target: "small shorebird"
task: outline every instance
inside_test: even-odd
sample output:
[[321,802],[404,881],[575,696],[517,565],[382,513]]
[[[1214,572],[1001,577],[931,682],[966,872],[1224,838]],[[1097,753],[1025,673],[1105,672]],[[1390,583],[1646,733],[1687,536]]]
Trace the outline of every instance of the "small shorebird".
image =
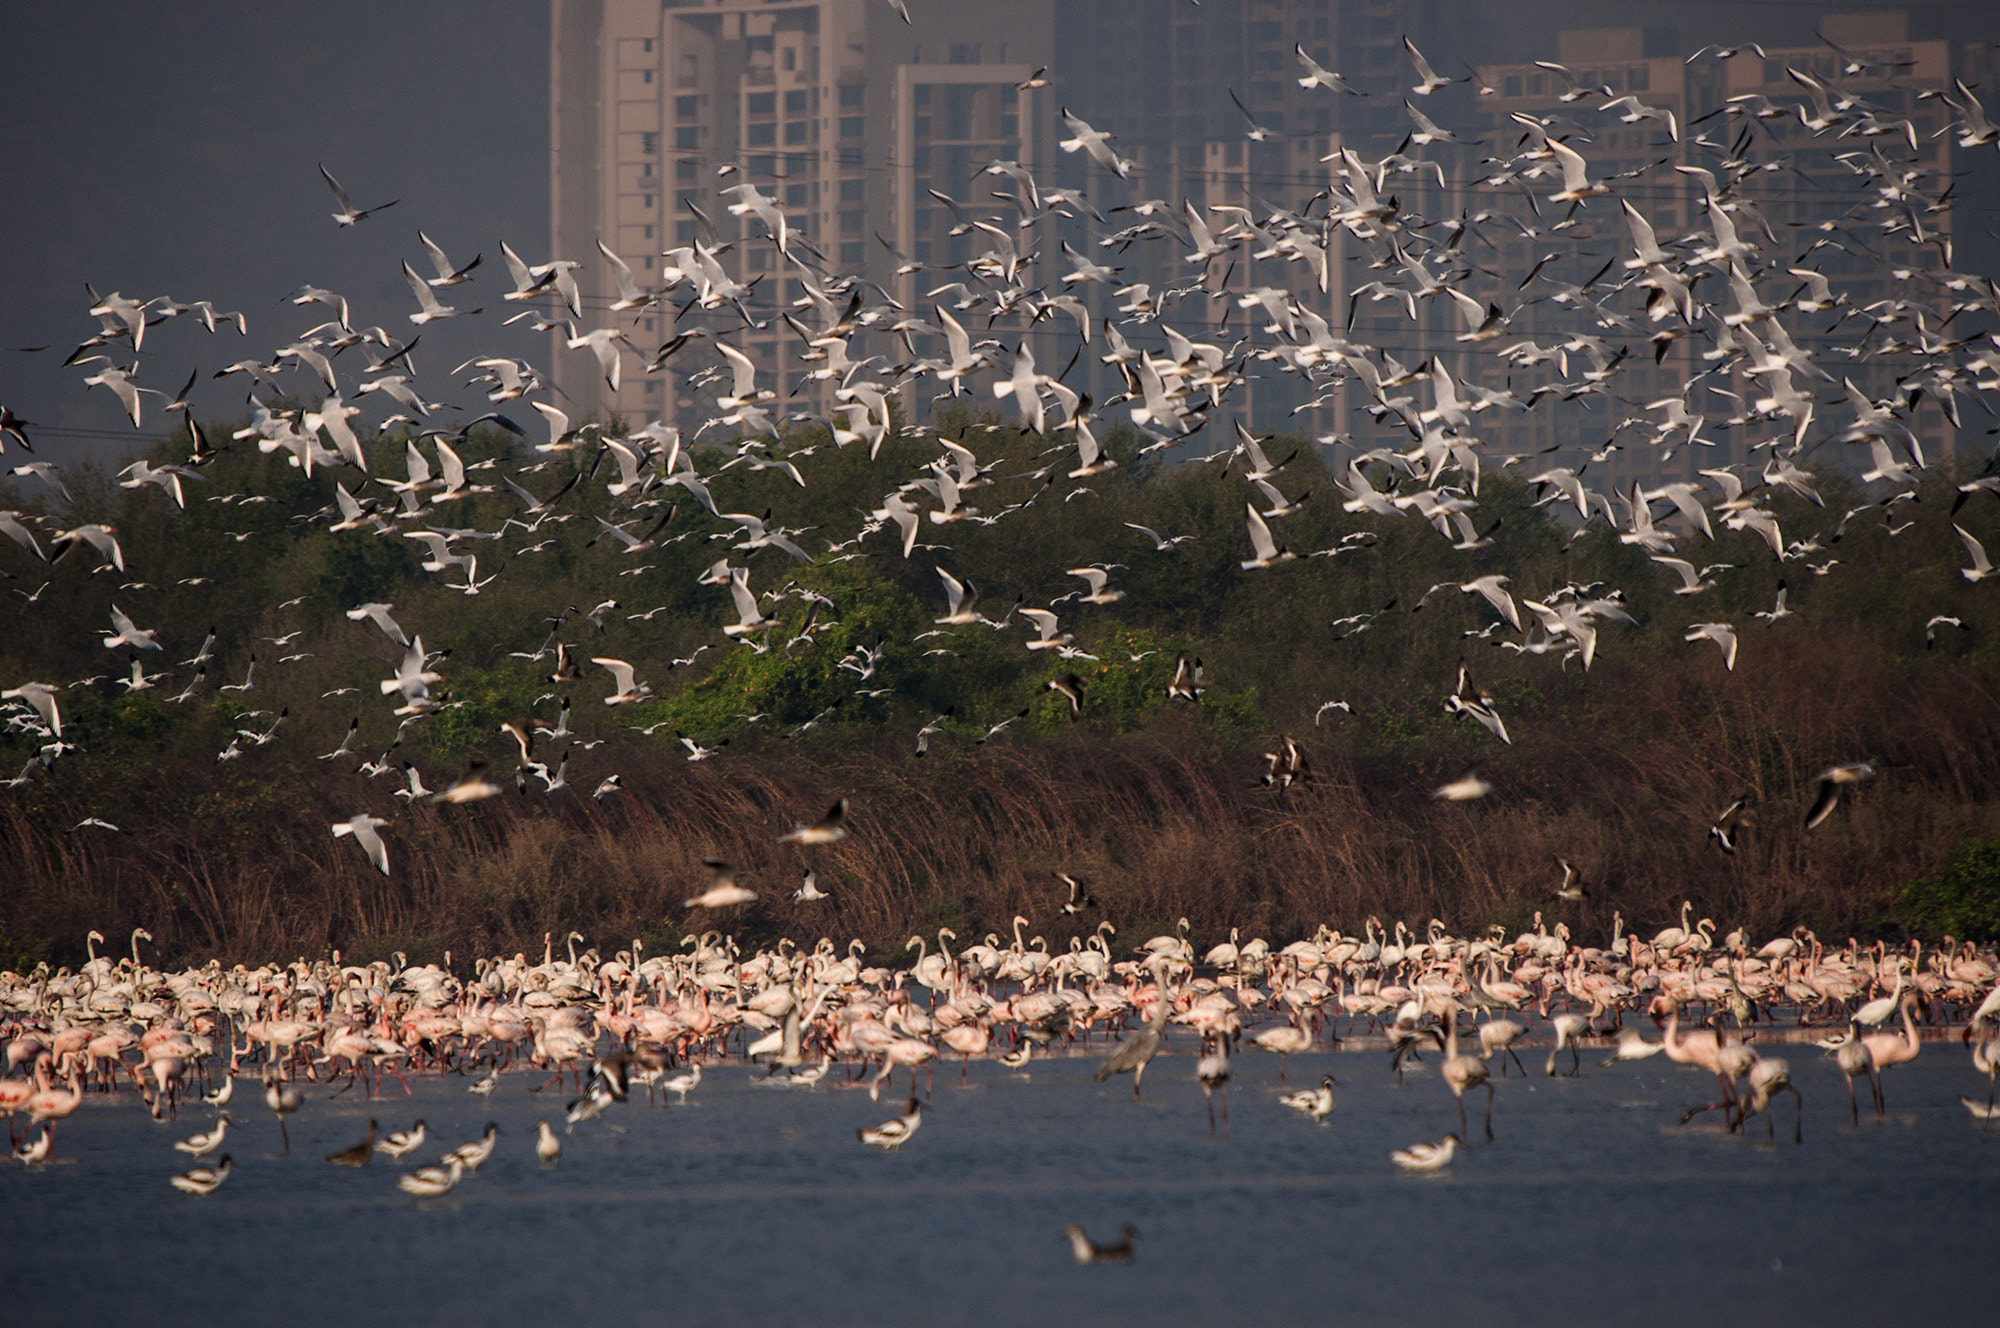
[[214,1128],[207,1132],[194,1135],[173,1145],[176,1150],[195,1157],[204,1157],[222,1144],[231,1117],[225,1112],[217,1118]]
[[466,1162],[454,1154],[447,1165],[425,1167],[399,1176],[397,1183],[400,1190],[419,1198],[440,1197],[455,1188],[466,1172]]
[[555,1133],[545,1117],[537,1121],[538,1136],[536,1147],[537,1155],[545,1165],[554,1165],[559,1161],[563,1148],[561,1140]]
[[443,1156],[441,1162],[449,1163],[455,1160],[462,1163],[467,1170],[476,1170],[490,1158],[497,1143],[499,1128],[497,1124],[489,1121],[480,1139],[461,1145]]
[[1332,1089],[1337,1082],[1329,1075],[1323,1076],[1320,1087],[1316,1090],[1309,1089],[1283,1095],[1279,1099],[1280,1104],[1297,1111],[1324,1125],[1334,1107]]
[[920,1128],[924,1107],[919,1100],[912,1096],[908,1101],[903,1115],[872,1128],[863,1127],[857,1131],[857,1136],[863,1143],[890,1151],[898,1150]]
[[1406,1172],[1420,1173],[1437,1171],[1449,1165],[1461,1140],[1457,1134],[1447,1134],[1438,1144],[1416,1143],[1406,1149],[1392,1151],[1390,1157],[1395,1164]]
[[370,1119],[366,1138],[360,1143],[327,1155],[325,1160],[334,1164],[352,1168],[359,1168],[367,1165],[375,1150],[378,1126],[376,1119]]
[[232,1156],[224,1155],[215,1167],[196,1167],[184,1174],[174,1176],[169,1180],[173,1187],[187,1193],[199,1195],[209,1195],[226,1180],[232,1168]]
[[660,1086],[662,1091],[675,1093],[678,1097],[680,1105],[685,1105],[688,1094],[700,1084],[702,1075],[700,1063],[692,1063],[687,1071],[663,1081]]
[[468,1086],[466,1091],[471,1094],[483,1096],[488,1096],[493,1092],[498,1082],[498,1069],[492,1069],[478,1081]]
[[1073,1256],[1078,1264],[1107,1263],[1130,1263],[1133,1259],[1135,1228],[1128,1223],[1123,1226],[1121,1240],[1115,1244],[1097,1244],[1089,1239],[1080,1224],[1072,1223],[1066,1226],[1064,1233],[1070,1243]]
[[427,1130],[425,1121],[419,1118],[410,1130],[393,1133],[375,1143],[375,1150],[393,1159],[399,1159],[422,1145],[426,1138]]

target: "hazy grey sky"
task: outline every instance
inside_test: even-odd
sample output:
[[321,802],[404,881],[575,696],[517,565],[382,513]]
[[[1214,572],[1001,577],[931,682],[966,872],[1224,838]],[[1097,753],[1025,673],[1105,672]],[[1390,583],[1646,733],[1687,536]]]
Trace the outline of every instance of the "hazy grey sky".
[[[81,387],[84,370],[59,370],[60,360],[93,329],[83,284],[140,298],[208,299],[250,317],[251,337],[168,326],[139,373],[143,385],[175,390],[197,364],[206,374],[231,361],[260,353],[320,319],[279,301],[306,281],[343,292],[355,303],[354,318],[407,336],[412,301],[397,262],[423,260],[416,232],[424,228],[462,263],[481,250],[499,278],[471,287],[495,303],[506,274],[496,244],[505,237],[530,261],[543,261],[548,240],[548,6],[545,0],[488,0],[476,5],[343,0],[338,4],[4,4],[9,73],[0,82],[0,156],[7,183],[0,235],[10,274],[0,308],[0,402],[42,425],[37,450],[55,451],[69,429],[95,453],[135,434],[108,392]],[[323,161],[362,206],[400,197],[399,206],[346,231],[331,221],[332,197],[315,170]],[[195,400],[205,418],[240,414],[250,379],[240,376],[197,386]],[[448,323],[425,340],[427,376],[458,363],[445,357],[462,344]],[[521,351],[545,354],[547,342],[521,332]]]

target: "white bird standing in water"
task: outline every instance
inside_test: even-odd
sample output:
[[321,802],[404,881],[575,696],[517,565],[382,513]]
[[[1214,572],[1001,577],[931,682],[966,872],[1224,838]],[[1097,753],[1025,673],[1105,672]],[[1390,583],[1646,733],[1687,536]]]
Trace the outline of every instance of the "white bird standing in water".
[[563,1148],[560,1137],[556,1135],[547,1119],[543,1118],[537,1121],[538,1135],[536,1147],[537,1155],[545,1166],[552,1166],[559,1162]]

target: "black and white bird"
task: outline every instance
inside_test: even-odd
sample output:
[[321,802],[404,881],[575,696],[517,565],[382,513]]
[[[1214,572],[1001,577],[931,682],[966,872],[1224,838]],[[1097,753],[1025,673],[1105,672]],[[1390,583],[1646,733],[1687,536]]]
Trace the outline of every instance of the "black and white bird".
[[1087,887],[1075,877],[1065,872],[1058,871],[1053,874],[1069,888],[1069,897],[1062,907],[1062,913],[1073,915],[1098,906],[1096,900]]
[[873,1127],[862,1127],[856,1133],[862,1143],[889,1151],[896,1151],[915,1134],[922,1124],[924,1105],[913,1096],[908,1101],[902,1116]]
[[1832,815],[1844,793],[1877,773],[1883,763],[1872,760],[1835,765],[1820,772],[1815,778],[1817,789],[1815,798],[1806,815],[1805,828],[1809,830],[1817,827]]
[[233,1160],[230,1155],[224,1155],[215,1167],[196,1167],[185,1173],[170,1178],[170,1184],[175,1188],[189,1194],[202,1195],[211,1194],[225,1182],[232,1170]]
[[1708,838],[1714,841],[1720,850],[1727,855],[1732,855],[1736,852],[1738,836],[1743,825],[1747,823],[1748,796],[1735,800],[1719,814],[1707,832]]
[[1099,1244],[1091,1241],[1080,1224],[1072,1223],[1066,1226],[1064,1233],[1070,1243],[1073,1256],[1077,1264],[1108,1263],[1130,1263],[1133,1257],[1136,1229],[1128,1223],[1122,1227],[1121,1240],[1114,1244]]
[[1588,891],[1582,882],[1581,876],[1567,860],[1558,857],[1557,862],[1563,873],[1563,879],[1552,895],[1553,898],[1571,902],[1580,902],[1589,898]]
[[804,845],[822,845],[834,843],[847,837],[848,832],[845,822],[849,804],[848,799],[842,798],[817,822],[810,825],[796,824],[793,830],[778,838],[777,842]]

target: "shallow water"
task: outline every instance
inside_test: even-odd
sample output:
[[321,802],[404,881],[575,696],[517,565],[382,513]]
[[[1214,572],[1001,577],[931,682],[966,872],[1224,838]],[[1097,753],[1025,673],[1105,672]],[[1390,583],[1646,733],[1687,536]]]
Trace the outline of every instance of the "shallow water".
[[[1598,1070],[1588,1049],[1581,1079],[1541,1077],[1542,1050],[1523,1055],[1536,1075],[1499,1081],[1492,1144],[1479,1142],[1439,1175],[1403,1176],[1386,1153],[1457,1128],[1457,1111],[1432,1062],[1397,1086],[1378,1051],[1290,1057],[1290,1088],[1337,1077],[1336,1112],[1323,1128],[1280,1106],[1275,1058],[1239,1055],[1227,1134],[1211,1138],[1190,1055],[1156,1060],[1135,1106],[1127,1080],[1093,1084],[1094,1058],[1036,1060],[1025,1077],[993,1063],[940,1067],[925,1124],[900,1154],[862,1147],[854,1132],[898,1113],[893,1094],[761,1086],[741,1064],[712,1067],[685,1107],[620,1106],[569,1136],[559,1169],[542,1170],[533,1151],[537,1115],[561,1122],[562,1098],[527,1091],[542,1076],[515,1072],[483,1103],[457,1077],[388,1084],[382,1100],[326,1099],[320,1085],[290,1122],[291,1156],[251,1080],[239,1083],[231,1179],[210,1198],[183,1196],[165,1182],[188,1164],[169,1144],[209,1125],[206,1107],[155,1125],[130,1092],[91,1101],[57,1131],[57,1163],[0,1171],[0,1262],[10,1322],[81,1312],[92,1322],[306,1323],[412,1314],[436,1324],[700,1317],[702,1323],[1046,1323],[1052,1311],[1106,1325],[1181,1318],[1420,1323],[1640,1323],[1720,1313],[1758,1324],[1901,1321],[1920,1305],[1928,1324],[1993,1323],[1992,1253],[2000,1231],[2000,1121],[1983,1133],[1955,1098],[1986,1091],[1957,1044],[1937,1044],[1887,1075],[1889,1116],[1850,1127],[1844,1079],[1814,1047],[1785,1049],[1805,1099],[1804,1146],[1790,1144],[1791,1101],[1778,1105],[1778,1143],[1675,1122],[1682,1108],[1713,1097],[1714,1079],[1658,1059]],[[496,1119],[504,1130],[495,1157],[448,1198],[417,1203],[398,1192],[386,1157],[357,1173],[318,1159],[361,1138],[372,1114],[387,1132],[426,1116],[433,1142],[410,1161],[426,1163]],[[1128,1221],[1140,1231],[1134,1266],[1075,1266],[1060,1231],[1071,1220],[1107,1241]]]

